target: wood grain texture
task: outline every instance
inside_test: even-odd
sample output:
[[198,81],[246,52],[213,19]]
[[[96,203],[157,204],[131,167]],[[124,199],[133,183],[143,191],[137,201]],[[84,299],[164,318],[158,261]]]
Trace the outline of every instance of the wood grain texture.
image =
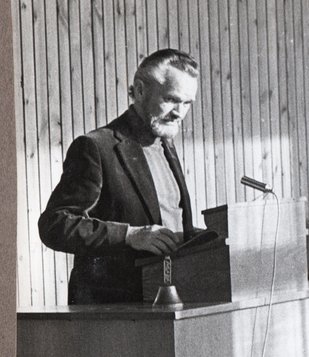
[[67,281],[73,263],[72,256],[55,253],[42,246],[37,233],[37,220],[60,176],[62,163],[72,139],[94,128],[105,125],[126,109],[129,103],[127,88],[132,83],[135,69],[144,57],[159,48],[171,47],[190,52],[200,64],[199,92],[192,109],[182,125],[182,131],[175,141],[191,198],[194,222],[196,226],[204,227],[201,210],[221,204],[249,201],[260,194],[240,184],[240,178],[245,174],[272,184],[280,198],[297,197],[308,194],[309,174],[308,134],[309,130],[309,44],[308,0],[253,0],[249,1],[225,0],[157,0],[153,1],[137,0],[70,0],[42,2],[37,0],[13,0],[15,68],[16,89],[18,184],[18,266],[19,304],[25,305],[66,300]]

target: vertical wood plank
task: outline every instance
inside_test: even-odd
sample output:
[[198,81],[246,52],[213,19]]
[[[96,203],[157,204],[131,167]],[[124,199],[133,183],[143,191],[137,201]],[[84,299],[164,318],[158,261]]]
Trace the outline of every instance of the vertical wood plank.
[[[48,15],[46,18],[47,64],[48,86],[48,110],[49,116],[50,138],[51,172],[51,176],[52,190],[59,181],[62,171],[62,136],[61,129],[60,106],[59,70],[58,31],[57,7],[56,0],[51,0],[46,3],[46,12]],[[56,274],[56,298],[57,304],[62,305],[67,303],[67,277],[67,270],[66,255],[63,253],[55,252]]]
[[17,260],[18,306],[31,306],[31,273],[30,266],[29,243],[27,211],[26,161],[25,152],[25,142],[23,100],[23,75],[22,70],[23,66],[22,49],[22,32],[20,20],[20,4],[19,0],[14,0],[12,3],[13,27],[14,65],[15,112],[16,124],[16,143],[17,165],[17,249]]
[[200,61],[200,72],[201,85],[202,107],[203,125],[204,147],[205,156],[204,160],[205,172],[206,198],[206,208],[215,207],[216,203],[216,183],[214,179],[215,177],[215,162],[214,135],[213,120],[212,97],[211,75],[210,68],[211,68],[210,61],[210,51],[209,28],[209,19],[208,2],[201,0],[199,0],[199,15],[200,37],[201,48]]
[[288,118],[289,122],[290,142],[291,163],[292,183],[292,197],[298,197],[300,190],[300,182],[298,166],[298,161],[299,157],[298,150],[297,120],[296,93],[295,62],[294,36],[293,23],[293,1],[289,0],[285,0],[285,10],[286,18],[285,16],[286,26],[286,40],[287,62],[287,77],[288,99]]
[[272,157],[270,135],[270,124],[269,101],[269,84],[268,75],[269,77],[268,68],[268,59],[267,36],[267,25],[266,2],[263,0],[257,2],[257,19],[259,62],[258,60],[259,70],[259,75],[260,91],[259,95],[260,101],[261,130],[262,149],[263,157],[263,180],[266,182],[272,182]]
[[167,5],[167,0],[157,0],[157,17],[158,41],[158,45],[159,49],[167,48],[169,45],[169,40],[168,42],[169,36],[169,26],[168,22]]
[[125,3],[125,16],[126,22],[125,20],[126,27],[125,25],[126,35],[126,47],[127,69],[127,87],[133,84],[134,74],[137,68],[138,55],[137,51],[137,37],[138,29],[136,29],[136,22],[137,10],[135,0],[127,0]]
[[[253,168],[253,177],[262,182],[263,178],[261,137],[260,112],[259,99],[259,82],[258,59],[259,55],[258,53],[257,30],[257,24],[256,1],[248,1],[248,31],[249,53],[249,65],[250,87],[251,120],[252,140]],[[257,197],[259,193],[255,191],[253,196]]]
[[31,305],[44,305],[43,265],[42,267],[42,247],[39,239],[37,225],[37,218],[40,213],[40,209],[38,160],[37,139],[37,117],[36,108],[35,85],[34,50],[33,36],[28,36],[33,33],[33,25],[32,2],[29,0],[22,0],[21,5],[22,43],[23,73],[24,85],[23,96],[25,121],[26,165],[27,189],[28,217],[28,228],[30,256],[31,284]]
[[167,18],[168,26],[168,47],[177,49],[179,46],[178,30],[179,26],[178,4],[177,0],[167,0],[167,8],[168,6],[167,12],[168,20]]
[[[169,0],[167,4],[168,6],[168,32],[169,36],[168,40],[170,49],[171,48],[178,49],[179,47],[179,30],[178,32],[179,25],[178,4],[177,0]],[[182,134],[183,128],[183,122],[181,125],[181,133],[180,133],[175,137],[174,142],[182,167],[183,167],[184,158],[183,151],[183,138]]]
[[210,56],[211,64],[212,97],[214,124],[215,146],[215,156],[216,178],[216,194],[217,206],[226,203],[225,173],[225,162],[223,142],[223,133],[222,110],[221,81],[222,78],[220,64],[220,54],[219,31],[218,6],[218,2],[209,2],[210,30],[210,36],[211,52]]
[[302,0],[293,0],[294,12],[294,33],[295,67],[296,93],[296,101],[298,137],[298,148],[299,156],[298,160],[299,170],[300,196],[308,196],[307,175],[308,177],[307,154],[307,148],[305,143],[308,143],[308,138],[306,138],[306,125],[305,110],[304,87],[304,81],[303,44],[304,37],[303,39],[302,23],[303,21]]
[[[47,58],[47,49],[45,25],[45,10],[44,3],[34,0],[33,3],[34,25],[35,62],[36,76],[36,105],[38,128],[39,171],[40,185],[40,202],[41,210],[45,209],[51,190],[51,175],[50,140],[50,131],[48,105],[48,84],[46,60]],[[55,283],[55,275],[54,252],[43,245],[43,260],[44,282],[44,304],[54,305],[56,300]]]
[[280,197],[282,197],[282,181],[281,170],[280,139],[279,114],[278,74],[277,39],[276,7],[275,0],[267,1],[267,22],[268,44],[268,59],[269,87],[270,121],[271,136],[272,158],[272,183],[276,193]]
[[232,95],[232,108],[233,122],[234,144],[235,170],[236,188],[236,201],[244,201],[245,198],[244,193],[245,191],[243,185],[240,185],[239,182],[244,173],[244,153],[241,113],[241,94],[240,87],[241,89],[240,76],[240,53],[239,55],[240,47],[239,42],[238,13],[237,0],[230,0],[229,4],[230,28],[231,60],[231,73]]
[[142,59],[147,55],[147,51],[148,46],[147,39],[147,20],[146,9],[147,7],[145,1],[147,0],[135,0],[136,8],[136,23],[137,31],[136,35],[137,37],[136,41],[137,43],[137,64],[139,64]]
[[281,154],[282,162],[281,171],[282,179],[282,193],[283,197],[291,197],[291,171],[290,140],[289,130],[288,111],[287,84],[287,58],[285,40],[286,36],[285,19],[286,14],[285,13],[284,0],[277,0],[277,24],[278,28],[277,32],[278,50],[278,71],[279,103],[280,128],[281,148]]
[[75,138],[81,135],[85,132],[83,116],[84,111],[83,102],[82,76],[81,61],[81,50],[80,27],[80,23],[79,0],[69,0],[69,22],[70,44],[71,66],[71,83],[73,123],[73,137]]
[[[69,23],[68,0],[57,0],[58,22],[58,30],[59,52],[60,99],[60,108],[62,144],[62,157],[64,159],[69,146],[73,139],[72,105],[71,84],[70,50]],[[69,275],[73,265],[73,256],[69,254],[66,255],[67,271],[67,280],[69,279]]]
[[[240,68],[241,90],[241,106],[242,120],[243,132],[244,154],[244,174],[250,177],[254,177],[253,168],[253,149],[252,144],[251,121],[251,108],[250,85],[249,53],[248,32],[247,3],[239,0],[238,5],[239,32],[240,54]],[[254,191],[250,188],[246,188],[246,200],[251,201],[254,197]]]
[[158,49],[158,39],[157,18],[156,4],[157,0],[149,1],[146,0],[145,5],[146,3],[146,11],[147,27],[148,49],[148,54],[150,54]]
[[104,17],[102,0],[93,0],[93,37],[94,59],[94,67],[95,97],[96,119],[97,127],[105,126],[107,122],[106,117],[106,93],[105,88],[106,84],[106,80],[104,68],[105,68],[104,47]]
[[81,0],[80,3],[80,15],[81,37],[81,48],[82,70],[82,85],[84,105],[84,110],[83,114],[84,118],[84,124],[85,132],[88,132],[96,128],[95,111],[95,103],[94,80],[94,67],[93,52],[92,29],[92,0]]
[[[303,19],[302,23],[303,27],[303,34],[304,56],[304,73],[305,87],[305,91],[304,95],[305,97],[306,119],[306,128],[307,144],[308,146],[309,124],[309,117],[308,113],[309,107],[309,1],[302,1],[303,8],[302,9]],[[307,167],[309,167],[309,150],[307,146]],[[307,186],[309,190],[309,174],[307,174]],[[307,203],[307,216],[308,218],[309,205]]]
[[[205,208],[206,202],[205,181],[204,158],[204,147],[203,126],[202,107],[201,103],[202,101],[200,88],[198,90],[196,100],[192,108],[192,119],[193,141],[191,145],[193,144],[194,156],[194,173],[195,197],[191,197],[192,205],[195,204],[196,217],[195,224],[199,227],[204,227],[205,225],[201,211]],[[199,27],[199,22],[195,20],[198,19],[198,1],[195,0],[190,2],[189,11],[189,22],[190,44],[190,52],[199,63],[200,46]]]
[[[194,218],[198,217],[197,216],[195,200],[196,198],[195,182],[194,171],[194,152],[192,142],[193,144],[193,125],[192,110],[190,110],[183,122],[183,146],[184,164],[183,168],[184,170],[184,174],[190,195],[192,204],[192,213]],[[187,0],[179,0],[179,16],[184,20],[179,24],[180,38],[180,49],[187,52],[190,52],[189,14],[188,5]]]
[[228,2],[224,0],[219,2],[219,19],[220,47],[221,69],[222,106],[224,147],[225,169],[226,203],[234,203],[236,199],[235,185],[240,183],[235,181],[234,153],[233,150],[234,145],[233,136],[232,105],[231,100],[232,96],[231,89],[231,69],[230,64],[229,21]]
[[107,110],[106,113],[108,122],[115,118],[117,115],[117,102],[116,81],[115,58],[114,21],[113,0],[103,0],[104,26],[104,45],[105,67],[106,89],[106,106]]
[[[115,51],[116,77],[117,99],[117,115],[119,115],[127,109],[128,105],[128,98],[127,65],[126,51],[125,24],[125,15],[124,0],[114,0],[115,31]],[[134,36],[134,31],[133,34],[128,34]]]
[[69,17],[68,0],[58,0],[57,4],[58,16],[59,47],[59,65],[60,87],[60,109],[61,121],[62,143],[62,156],[64,157],[67,151],[67,150],[73,139],[72,106],[71,83],[70,51]]

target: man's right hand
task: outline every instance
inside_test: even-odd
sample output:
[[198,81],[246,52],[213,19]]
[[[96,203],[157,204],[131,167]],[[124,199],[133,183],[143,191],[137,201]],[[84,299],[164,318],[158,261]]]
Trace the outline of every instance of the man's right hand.
[[177,249],[177,246],[181,244],[181,237],[170,230],[162,226],[158,225],[148,225],[150,226],[138,227],[129,227],[126,238],[126,244],[130,246],[136,250],[143,250],[151,252],[157,255],[169,254]]

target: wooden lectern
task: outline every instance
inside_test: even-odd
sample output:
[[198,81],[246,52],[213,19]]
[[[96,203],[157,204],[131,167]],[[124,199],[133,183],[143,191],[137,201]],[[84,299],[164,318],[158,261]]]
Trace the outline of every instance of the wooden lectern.
[[[308,289],[306,242],[306,233],[305,198],[298,199],[284,199],[279,201],[280,217],[275,254],[275,242],[278,213],[277,201],[272,199],[221,206],[203,211],[206,226],[209,231],[216,231],[219,237],[214,240],[190,247],[183,248],[171,255],[172,261],[172,282],[176,287],[183,302],[194,302],[207,303],[236,301],[264,296],[269,297],[273,281],[274,263],[276,259],[274,286],[275,293],[285,291],[299,291]],[[159,286],[163,284],[163,257],[152,257],[138,260],[135,265],[142,267],[144,301],[150,302],[154,300]]]

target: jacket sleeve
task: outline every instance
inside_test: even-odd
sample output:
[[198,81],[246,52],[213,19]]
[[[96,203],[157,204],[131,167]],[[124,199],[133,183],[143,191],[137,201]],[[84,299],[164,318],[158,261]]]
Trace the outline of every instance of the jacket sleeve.
[[88,213],[96,204],[99,200],[103,183],[103,177],[101,164],[101,160],[98,149],[94,141],[90,138],[85,136],[81,136],[72,143],[68,151],[66,159],[63,166],[63,173],[59,183],[53,192],[50,198],[45,211],[42,214],[38,223],[40,236],[43,243],[52,249],[69,253],[80,255],[102,255],[109,254],[125,247],[125,240],[128,224],[104,221],[95,218],[91,218]]

